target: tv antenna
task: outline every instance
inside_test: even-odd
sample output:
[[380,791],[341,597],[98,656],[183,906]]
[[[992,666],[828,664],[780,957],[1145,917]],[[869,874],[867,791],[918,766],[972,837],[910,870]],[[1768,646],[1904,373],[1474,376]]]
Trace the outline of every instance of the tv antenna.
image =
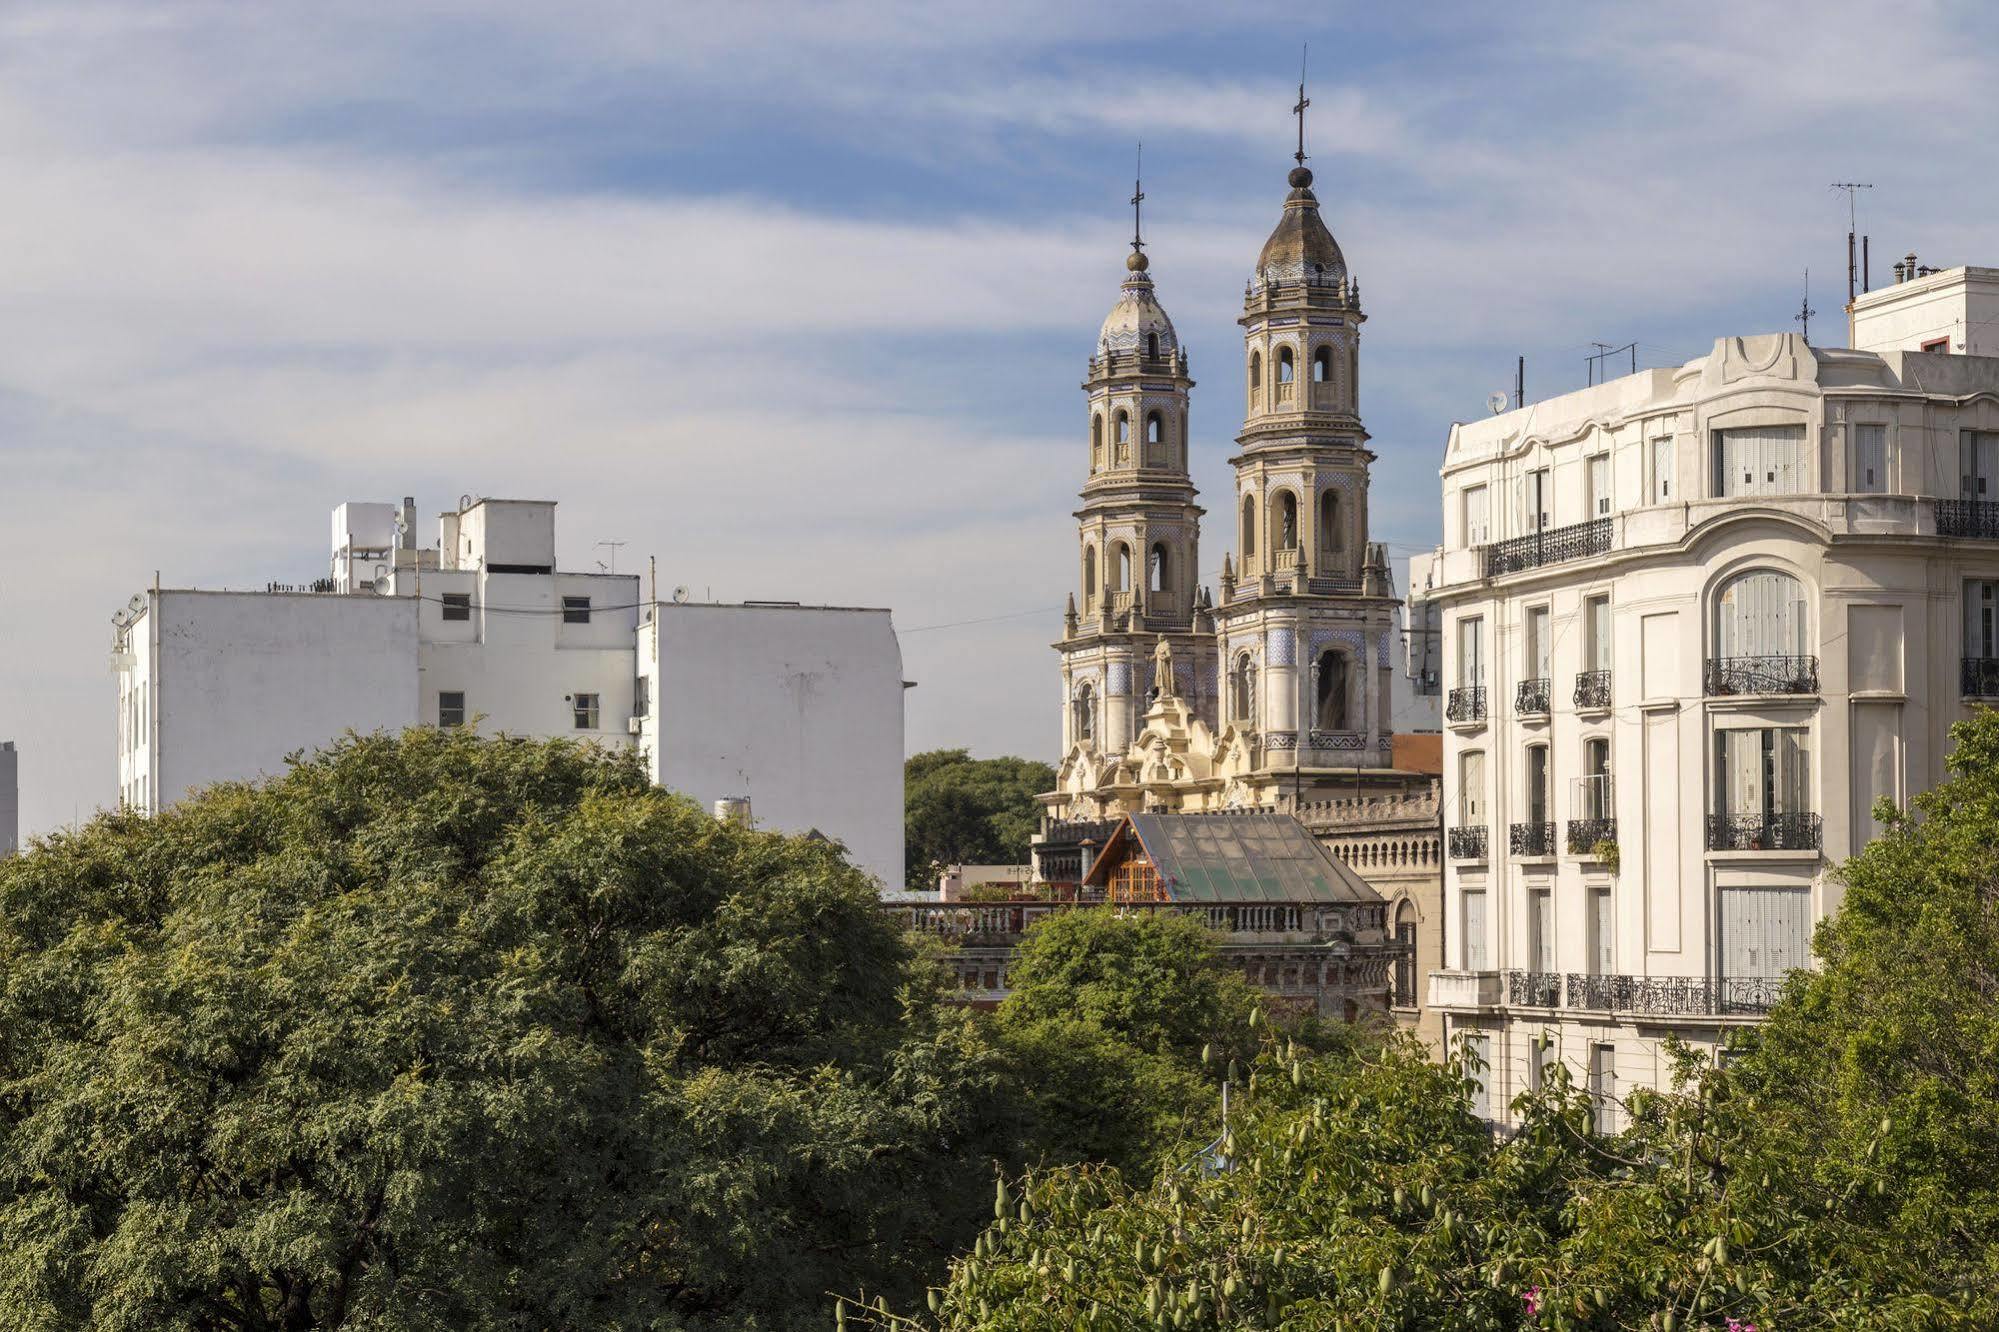
[[608,566],[603,566],[600,561],[600,567],[605,567],[607,572],[616,573],[616,561],[618,549],[629,543],[625,541],[615,541],[608,540],[595,543],[597,548],[609,548],[609,561]]
[[1809,267],[1804,271],[1804,287],[1799,312],[1794,318],[1800,323],[1804,339],[1809,345],[1809,319],[1816,311],[1809,306]]
[[[1849,205],[1848,257],[1849,304],[1855,299],[1857,282],[1860,290],[1866,290],[1868,285],[1864,262],[1856,269],[1855,246],[1855,236],[1857,229],[1857,195],[1859,191],[1873,188],[1872,183],[1852,182],[1839,182],[1831,184],[1829,189],[1845,191]],[[1863,251],[1866,245],[1863,237]]]

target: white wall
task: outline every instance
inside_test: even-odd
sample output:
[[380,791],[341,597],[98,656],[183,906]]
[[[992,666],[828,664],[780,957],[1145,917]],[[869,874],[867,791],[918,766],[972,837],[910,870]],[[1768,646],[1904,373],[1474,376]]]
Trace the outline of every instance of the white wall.
[[796,834],[814,829],[845,844],[853,861],[892,890],[903,887],[903,693],[901,656],[888,611],[802,607],[661,604],[658,608],[656,665],[648,633],[642,667],[653,672],[652,711],[645,734],[654,780],[709,807],[722,796],[748,795],[757,827]]

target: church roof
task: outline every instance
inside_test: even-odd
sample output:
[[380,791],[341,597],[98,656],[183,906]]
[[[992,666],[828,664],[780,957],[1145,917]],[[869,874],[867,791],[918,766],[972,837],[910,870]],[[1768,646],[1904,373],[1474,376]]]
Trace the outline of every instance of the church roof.
[[1317,198],[1311,190],[1312,172],[1301,166],[1289,173],[1292,189],[1285,202],[1283,214],[1259,255],[1254,280],[1259,286],[1275,283],[1321,285],[1338,285],[1346,280],[1347,268],[1342,251],[1319,215]]
[[1100,328],[1098,355],[1114,352],[1147,353],[1147,335],[1156,335],[1158,343],[1157,355],[1169,359],[1178,348],[1177,334],[1171,321],[1156,298],[1154,285],[1143,267],[1134,267],[1122,285],[1119,299]]
[[1229,811],[1198,814],[1141,813],[1129,815],[1119,824],[1085,875],[1085,883],[1106,884],[1111,869],[1137,851],[1150,861],[1170,901],[1197,904],[1248,903],[1379,903],[1383,898],[1344,863],[1331,855],[1292,814],[1260,811]]

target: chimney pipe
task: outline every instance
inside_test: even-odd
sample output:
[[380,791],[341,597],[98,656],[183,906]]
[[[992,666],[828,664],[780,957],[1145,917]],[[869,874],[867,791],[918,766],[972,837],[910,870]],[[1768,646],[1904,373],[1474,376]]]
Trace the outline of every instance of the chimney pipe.
[[1918,273],[1917,254],[1912,251],[1905,254],[1904,263],[1905,281],[1913,281]]
[[1861,239],[1862,269],[1862,292],[1865,293],[1871,290],[1871,265],[1869,253],[1869,247],[1870,237],[1863,235]]
[[1847,237],[1848,247],[1848,271],[1849,287],[1848,304],[1852,303],[1856,296],[1856,268],[1855,233],[1850,230]]

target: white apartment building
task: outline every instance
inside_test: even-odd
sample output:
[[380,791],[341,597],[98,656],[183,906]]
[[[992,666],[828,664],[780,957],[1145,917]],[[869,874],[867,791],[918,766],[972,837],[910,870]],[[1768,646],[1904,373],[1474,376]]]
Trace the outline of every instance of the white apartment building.
[[414,503],[345,503],[334,511],[329,576],[302,588],[276,585],[252,592],[151,588],[115,615],[121,803],[151,813],[201,785],[280,772],[287,754],[323,746],[343,734],[430,724],[536,737],[571,736],[643,751],[653,780],[703,803],[746,797],[757,826],[839,840],[857,864],[893,889],[902,885],[903,688],[901,659],[889,611],[768,602],[717,606],[647,598],[637,575],[557,569],[553,502],[466,498],[440,517],[437,547],[418,546]]
[[1999,691],[1999,359],[1927,344],[1974,325],[1993,270],[1953,269],[1871,293],[1854,304],[1848,349],[1814,348],[1794,334],[1726,338],[1686,366],[1638,373],[1452,429],[1442,473],[1446,542],[1411,574],[1441,610],[1445,707],[1446,965],[1430,975],[1430,1001],[1487,1061],[1484,1106],[1494,1120],[1558,1058],[1594,1091],[1607,1124],[1630,1089],[1667,1083],[1662,1037],[1716,1046],[1731,1026],[1760,1019],[1790,968],[1809,965],[1812,926],[1839,905],[1832,869],[1876,835],[1875,801],[1902,802],[1941,779],[1950,725]]

